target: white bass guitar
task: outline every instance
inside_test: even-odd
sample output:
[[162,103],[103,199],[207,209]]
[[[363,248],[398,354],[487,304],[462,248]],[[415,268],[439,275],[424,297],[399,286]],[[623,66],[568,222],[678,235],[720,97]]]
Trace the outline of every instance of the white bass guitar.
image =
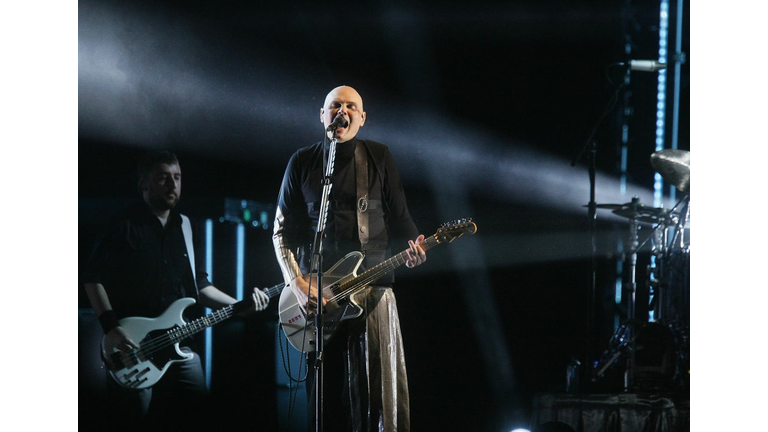
[[[190,360],[194,355],[181,351],[179,342],[190,336],[225,320],[242,311],[252,307],[254,301],[250,298],[222,308],[188,323],[184,322],[183,311],[196,302],[193,298],[182,298],[175,301],[157,318],[133,317],[122,318],[119,322],[121,327],[128,332],[135,341],[139,341],[139,348],[131,351],[121,351],[116,349],[104,335],[101,345],[101,354],[110,375],[121,387],[132,389],[142,389],[149,388],[160,380],[171,364]],[[263,290],[271,299],[280,293],[285,284],[280,284]]]

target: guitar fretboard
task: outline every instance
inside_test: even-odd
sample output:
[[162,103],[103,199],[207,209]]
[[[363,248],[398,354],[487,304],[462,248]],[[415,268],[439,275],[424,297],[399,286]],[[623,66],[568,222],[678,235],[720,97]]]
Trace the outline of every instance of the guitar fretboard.
[[203,317],[201,317],[185,325],[176,327],[169,329],[167,333],[170,339],[174,343],[180,341],[201,331],[208,327],[212,326],[229,318],[234,314],[234,305],[229,305]]
[[[329,287],[334,294],[334,299],[348,298],[365,288],[369,284],[406,263],[408,254],[408,248],[398,254],[391,257],[359,275],[353,279],[337,285]],[[425,251],[435,246],[440,243],[436,234],[426,238],[423,242],[419,244]]]

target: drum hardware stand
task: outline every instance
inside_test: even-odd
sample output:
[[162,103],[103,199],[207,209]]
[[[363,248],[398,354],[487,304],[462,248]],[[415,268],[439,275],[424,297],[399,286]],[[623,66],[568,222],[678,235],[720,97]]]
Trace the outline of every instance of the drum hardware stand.
[[[636,324],[636,305],[637,285],[636,281],[637,259],[637,254],[648,241],[659,236],[659,228],[666,227],[668,221],[674,221],[678,228],[684,225],[684,217],[682,224],[679,219],[674,217],[674,211],[687,197],[677,203],[670,211],[656,215],[652,212],[644,215],[644,208],[637,198],[633,198],[632,202],[624,205],[597,205],[602,208],[615,208],[613,212],[630,218],[630,233],[629,237],[630,253],[628,258],[629,264],[629,280],[624,286],[624,291],[629,293],[626,322],[616,332],[613,339],[616,347],[610,358],[595,372],[592,378],[593,382],[602,377],[612,364],[624,354],[629,353],[629,358],[625,372],[624,383],[624,391],[630,391],[634,385],[633,371],[635,363],[635,352],[634,345],[638,330],[632,329]],[[653,229],[649,236],[641,243],[639,239],[639,221],[645,217],[656,218],[659,222]],[[660,248],[661,256],[666,256],[668,252],[668,235],[665,229],[661,234]],[[663,278],[654,282],[658,284],[663,284]],[[654,254],[658,256],[658,250],[654,250]],[[657,295],[663,295],[661,289]],[[653,300],[658,302],[662,297]],[[675,237],[671,242],[676,242]]]
[[661,216],[659,223],[653,230],[651,234],[653,240],[652,250],[652,254],[657,260],[653,263],[649,263],[646,269],[648,276],[646,282],[649,288],[649,293],[653,292],[653,298],[650,303],[649,308],[654,311],[654,317],[653,321],[661,321],[663,318],[662,306],[665,294],[665,270],[666,262],[665,257],[669,242],[669,239],[667,227],[670,226],[669,222],[676,222],[676,218]]
[[[630,218],[631,237],[630,282],[625,285],[631,293],[627,312],[628,320],[616,332],[613,339],[615,349],[611,352],[610,359],[599,368],[592,378],[593,383],[598,380],[623,353],[630,351],[630,356],[625,373],[625,381],[624,385],[626,392],[634,387],[635,360],[635,340],[638,332],[632,330],[631,326],[635,325],[635,302],[636,288],[635,277],[637,253],[649,239],[656,238],[661,247],[653,249],[654,256],[660,259],[661,268],[657,270],[659,280],[648,280],[651,286],[655,283],[659,288],[653,299],[659,311],[663,309],[666,284],[668,280],[668,266],[672,251],[679,241],[679,248],[685,248],[684,227],[689,217],[689,195],[685,195],[670,211],[658,213],[647,211],[637,198],[626,204],[607,204],[595,205],[590,202],[590,207],[614,209],[614,213]],[[690,152],[676,149],[665,149],[652,154],[650,160],[653,167],[663,178],[683,193],[690,194]],[[659,222],[645,241],[638,244],[637,221],[655,218]],[[667,229],[672,220],[676,228],[674,237],[669,241]],[[676,219],[673,212],[685,201],[685,210],[680,212],[682,216]],[[659,227],[664,227],[663,234],[658,233]],[[658,319],[667,319],[659,312]]]
[[[631,324],[635,322],[636,310],[636,302],[637,288],[636,279],[637,253],[641,246],[639,242],[639,237],[638,232],[640,228],[637,218],[630,219],[630,251],[629,282],[627,285],[629,295],[627,311],[627,322]],[[629,364],[625,372],[624,386],[624,390],[628,391],[632,388],[633,382],[632,370],[635,363],[635,351],[633,345],[635,335],[631,326],[627,326],[627,348],[630,354]]]
[[670,242],[666,235],[666,229],[663,238],[661,260],[662,265],[659,282],[661,296],[656,303],[659,310],[658,317],[660,321],[668,318],[663,315],[665,291],[669,286],[668,281],[669,264],[672,251],[685,249],[684,229],[690,215],[689,205],[690,201],[690,151],[675,149],[664,149],[653,153],[650,158],[651,165],[666,181],[673,185],[681,192],[686,194],[670,211],[667,215],[671,215],[681,204],[685,203],[684,209],[680,211],[680,217],[674,220],[675,234]]
[[[687,256],[689,252],[689,247],[685,238],[685,225],[688,221],[690,216],[690,151],[677,149],[663,149],[652,154],[650,158],[651,165],[662,177],[666,181],[686,195],[675,207],[684,202],[685,206],[680,212],[680,217],[676,222],[674,235],[670,243],[664,243],[667,248],[663,254],[663,266],[661,276],[661,291],[663,295],[657,305],[664,312],[660,316],[665,326],[671,329],[675,339],[676,348],[678,352],[678,367],[683,366],[682,376],[689,372],[689,353],[687,348],[689,337],[689,327],[678,321],[677,310],[667,310],[673,294],[670,290],[674,281],[671,272],[675,266],[673,252],[680,252]],[[683,379],[683,386],[687,386],[689,377]],[[690,275],[688,275],[687,283],[690,284]],[[667,316],[670,312],[673,316]],[[682,299],[686,302],[690,300]]]
[[679,263],[675,264],[673,253],[678,252],[687,253],[688,249],[686,245],[685,232],[685,227],[690,215],[690,199],[688,194],[675,205],[674,209],[682,205],[678,218],[672,217],[668,222],[670,227],[674,227],[674,233],[671,239],[668,238],[668,229],[664,230],[664,240],[660,258],[661,267],[658,273],[660,277],[657,283],[659,287],[659,293],[656,300],[657,321],[670,331],[674,339],[676,370],[676,384],[685,389],[688,381],[689,367],[689,356],[688,347],[689,330],[678,321],[679,317],[674,314],[679,311],[669,309],[669,302],[674,301],[674,293],[680,294],[671,290],[675,287],[682,290],[682,286],[676,285],[671,273]]
[[[653,302],[655,303],[654,314],[654,321],[662,322],[664,319],[662,307],[667,283],[665,274],[667,270],[665,266],[668,261],[670,252],[674,248],[680,234],[683,229],[688,216],[688,204],[689,196],[685,195],[672,209],[658,216],[659,221],[653,229],[651,233],[639,247],[642,248],[649,240],[654,239],[656,240],[655,244],[652,249],[653,254],[658,260],[658,265],[655,269],[648,266],[648,272],[650,275],[652,269],[658,278],[649,277],[648,285],[660,287],[655,294]],[[671,240],[669,238],[667,227],[675,225],[675,234]],[[675,216],[675,210],[684,202],[686,203],[684,208],[681,212],[681,217]],[[661,234],[658,233],[662,227]]]
[[[609,77],[609,81],[613,86],[611,96],[596,121],[586,141],[571,163],[571,167],[575,167],[577,163],[586,152],[588,161],[588,170],[590,186],[590,200],[588,206],[591,267],[588,295],[588,306],[584,352],[583,353],[584,359],[590,359],[592,355],[594,321],[596,294],[597,266],[596,261],[597,252],[596,239],[597,205],[595,201],[597,143],[594,138],[602,122],[615,106],[624,87],[628,81],[629,73],[629,67],[623,73],[622,79],[616,84]],[[581,373],[580,377],[582,386],[581,391],[586,393],[590,384],[589,373]]]
[[613,364],[617,360],[630,349],[629,343],[625,341],[627,326],[623,324],[616,332],[613,338],[613,342],[617,342],[616,348],[611,356],[606,360],[601,368],[597,370],[591,380],[595,382],[605,374],[605,373]]
[[685,224],[689,219],[690,215],[690,195],[687,195],[676,204],[675,208],[684,202],[685,203],[683,209],[681,209],[681,217],[677,219],[675,233],[670,244],[672,247],[668,250],[666,252],[665,256],[668,257],[669,253],[674,246],[675,248],[675,244],[678,240],[678,235],[680,243],[678,247],[683,248],[684,246],[684,236],[682,233],[684,232]]
[[[632,328],[635,324],[637,287],[636,280],[637,253],[646,242],[640,243],[638,232],[640,228],[637,215],[633,215],[630,219],[629,252],[629,267],[628,271],[629,281],[623,285],[623,290],[629,294],[627,303],[626,320],[615,333],[613,340],[616,345],[615,351],[592,376],[592,381],[596,382],[622,355],[629,353],[630,358],[627,363],[624,375],[624,391],[631,391],[633,384],[632,370],[635,360],[634,340],[636,335]],[[639,198],[633,198],[632,205],[639,205]]]

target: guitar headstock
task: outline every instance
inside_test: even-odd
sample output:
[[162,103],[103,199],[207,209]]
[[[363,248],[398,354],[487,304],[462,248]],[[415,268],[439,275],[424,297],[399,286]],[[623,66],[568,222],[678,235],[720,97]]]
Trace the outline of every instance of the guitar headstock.
[[435,234],[438,243],[451,242],[465,234],[475,234],[477,227],[475,223],[469,218],[465,218],[460,220],[450,222],[442,224]]

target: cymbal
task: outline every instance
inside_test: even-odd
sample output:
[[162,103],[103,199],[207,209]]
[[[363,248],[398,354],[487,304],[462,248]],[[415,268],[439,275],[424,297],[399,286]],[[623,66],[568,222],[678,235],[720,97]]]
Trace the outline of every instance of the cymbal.
[[633,198],[632,202],[621,204],[596,204],[596,208],[611,209],[613,213],[626,218],[635,219],[642,222],[656,223],[660,221],[662,217],[667,215],[665,210],[661,208],[649,207],[641,203],[638,198]]
[[664,214],[663,209],[646,207],[641,209],[633,208],[625,208],[613,210],[613,213],[630,219],[635,219],[642,222],[657,223]]
[[652,166],[665,180],[677,187],[681,192],[690,193],[690,152],[685,150],[669,149],[665,149],[656,152],[651,155],[650,160]]

